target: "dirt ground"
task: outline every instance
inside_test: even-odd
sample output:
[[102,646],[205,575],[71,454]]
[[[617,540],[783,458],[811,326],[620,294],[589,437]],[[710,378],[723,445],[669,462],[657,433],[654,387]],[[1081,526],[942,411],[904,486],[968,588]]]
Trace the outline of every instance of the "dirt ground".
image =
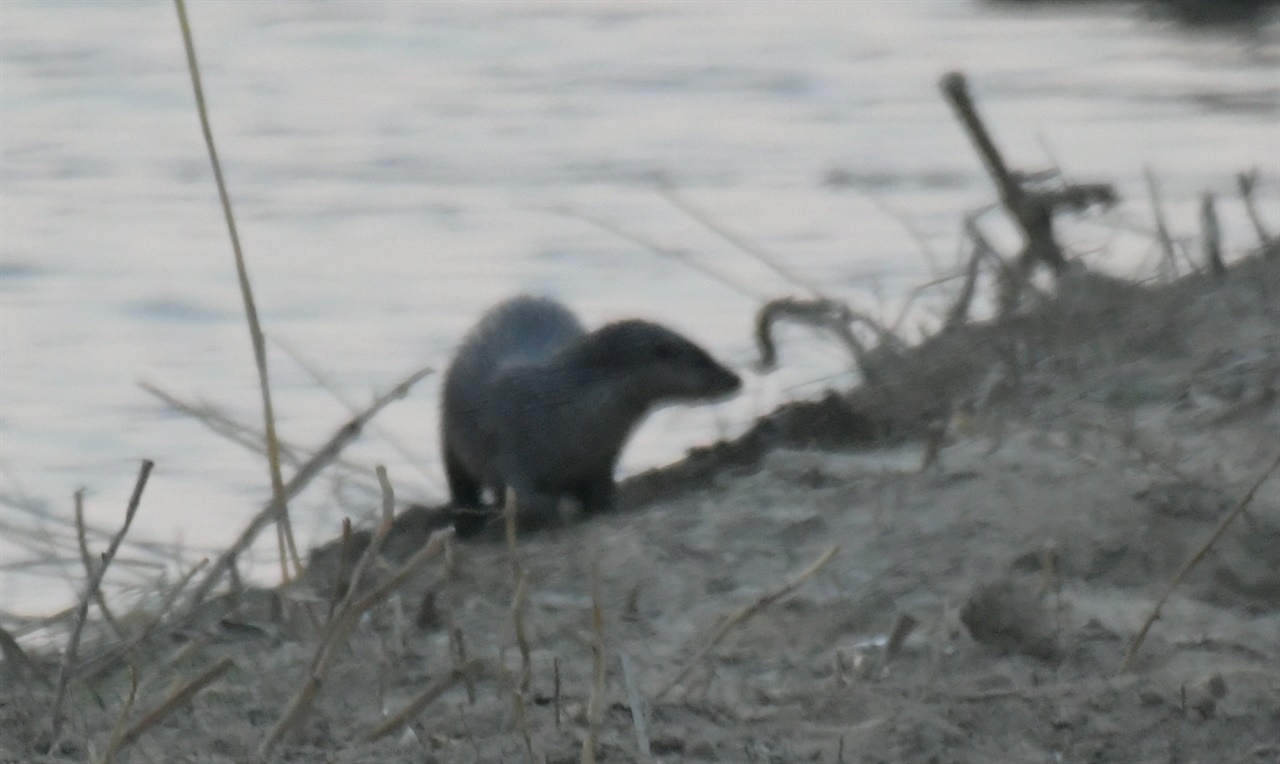
[[[701,451],[681,466],[630,481],[616,514],[518,539],[526,596],[515,610],[516,573],[501,537],[456,543],[366,615],[334,650],[312,709],[265,760],[319,762],[577,762],[596,718],[597,762],[1147,762],[1280,763],[1280,476],[1272,476],[1170,598],[1124,670],[1125,650],[1173,577],[1280,454],[1280,251],[1238,262],[1222,281],[1203,274],[1155,288],[1088,278],[1018,320],[966,329],[920,348],[886,388],[838,394],[773,415],[737,442]],[[0,762],[99,761],[116,731],[136,722],[175,686],[230,657],[230,670],[119,752],[117,762],[238,762],[262,760],[255,752],[310,673],[319,640],[310,615],[325,621],[338,546],[316,555],[306,583],[277,592],[246,592],[195,619],[163,626],[126,661],[138,667],[137,701],[119,725],[131,682],[125,661],[70,690],[62,738],[46,755],[56,656],[34,656],[26,667],[7,654],[0,677]],[[418,549],[439,520],[429,509],[406,512],[388,539],[374,581]],[[440,690],[403,724],[370,741],[377,727],[427,690]]]

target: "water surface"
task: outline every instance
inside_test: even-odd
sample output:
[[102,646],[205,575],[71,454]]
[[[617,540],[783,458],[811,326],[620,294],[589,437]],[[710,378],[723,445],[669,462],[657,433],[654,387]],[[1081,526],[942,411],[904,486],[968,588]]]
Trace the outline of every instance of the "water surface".
[[[521,290],[555,294],[591,323],[637,314],[669,323],[744,370],[753,356],[748,330],[760,298],[803,292],[676,209],[656,189],[665,183],[807,283],[875,315],[895,316],[910,288],[954,267],[959,217],[993,198],[988,180],[936,90],[941,73],[962,67],[1002,149],[1021,168],[1059,166],[1075,180],[1112,180],[1129,202],[1104,219],[1065,227],[1072,248],[1094,264],[1127,272],[1151,260],[1148,214],[1141,168],[1156,170],[1176,232],[1194,234],[1197,198],[1206,188],[1231,197],[1235,171],[1256,165],[1263,173],[1265,213],[1280,228],[1280,62],[1274,25],[1248,41],[1236,33],[1195,34],[1104,6],[1026,9],[947,0],[840,3],[532,3],[193,3],[190,10],[212,118],[266,331],[280,431],[287,442],[314,449],[350,414],[293,356],[322,370],[326,385],[359,406],[421,365],[443,365],[461,332],[492,302]],[[54,3],[6,2],[0,12],[0,482],[5,545],[0,548],[0,610],[47,613],[72,602],[79,563],[25,567],[42,534],[63,534],[61,524],[36,522],[19,505],[68,518],[75,489],[88,487],[88,519],[104,529],[118,524],[141,457],[158,463],[131,537],[184,545],[192,559],[231,540],[270,492],[262,459],[160,404],[136,384],[144,380],[260,428],[259,396],[230,250],[197,121],[174,11],[165,3]],[[783,369],[765,378],[749,373],[743,396],[716,408],[662,412],[648,423],[624,456],[624,473],[669,461],[693,444],[740,431],[753,415],[850,377],[839,348],[802,330],[784,331]],[[435,379],[387,411],[348,456],[347,475],[385,462],[403,499],[437,501],[444,495],[435,442]],[[321,480],[293,505],[301,544],[333,536],[344,513],[363,518],[375,500],[354,482]],[[595,218],[682,253],[717,279],[584,220]],[[1237,204],[1222,209],[1232,248],[1251,243]],[[121,571],[125,584],[155,573],[144,567]],[[129,547],[128,562],[154,559]]]

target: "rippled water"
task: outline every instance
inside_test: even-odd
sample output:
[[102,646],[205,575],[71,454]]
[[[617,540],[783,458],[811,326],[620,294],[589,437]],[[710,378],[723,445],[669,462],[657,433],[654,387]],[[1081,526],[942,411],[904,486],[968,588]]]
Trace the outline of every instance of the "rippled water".
[[[326,383],[358,406],[422,364],[443,365],[460,332],[493,301],[520,290],[557,294],[592,323],[639,314],[676,326],[742,368],[752,359],[748,327],[759,299],[800,290],[676,209],[657,189],[664,182],[799,278],[876,315],[895,316],[908,290],[953,266],[959,216],[991,200],[989,182],[936,90],[941,73],[962,67],[1001,147],[1022,168],[1059,164],[1074,179],[1113,180],[1129,203],[1102,221],[1067,228],[1073,247],[1097,264],[1126,271],[1150,260],[1150,240],[1128,230],[1149,225],[1141,168],[1156,169],[1176,231],[1191,235],[1199,192],[1233,193],[1235,171],[1255,165],[1263,172],[1265,210],[1276,227],[1280,165],[1280,57],[1274,25],[1255,36],[1190,33],[1105,7],[1023,9],[949,0],[840,3],[534,3],[193,3],[191,15],[212,115],[266,332],[282,437],[315,448],[350,414],[294,357],[322,370]],[[159,462],[131,536],[202,549],[225,546],[270,493],[262,459],[167,409],[136,384],[145,380],[187,400],[214,403],[242,422],[261,426],[256,379],[226,234],[200,134],[173,8],[165,3],[6,2],[0,11],[0,487],[4,497],[0,609],[44,613],[70,603],[79,563],[25,568],[31,546],[60,526],[36,523],[19,505],[68,517],[76,487],[87,486],[90,522],[117,525],[141,457]],[[662,412],[648,423],[624,458],[625,472],[675,459],[689,445],[736,430],[783,399],[812,394],[846,367],[836,348],[800,330],[784,333],[786,369],[764,379],[750,374],[745,395],[719,408]],[[387,411],[348,457],[359,469],[386,462],[402,497],[432,501],[444,496],[434,437],[435,380]],[[303,544],[333,535],[342,514],[363,512],[370,497],[323,480],[293,505]],[[717,279],[588,221],[601,220],[688,256]],[[1222,205],[1231,246],[1244,247],[1250,235],[1235,204]]]

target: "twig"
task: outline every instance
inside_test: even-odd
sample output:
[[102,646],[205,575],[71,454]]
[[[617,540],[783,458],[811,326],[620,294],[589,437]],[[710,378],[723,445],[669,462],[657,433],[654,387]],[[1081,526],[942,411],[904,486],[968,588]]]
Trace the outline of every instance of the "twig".
[[50,687],[50,683],[37,668],[10,632],[0,625],[0,655],[3,655],[4,661],[19,675],[24,673],[32,677],[46,687]]
[[526,637],[523,617],[528,597],[527,577],[520,558],[517,543],[517,529],[518,503],[514,489],[507,488],[504,510],[505,537],[513,581],[514,593],[510,609],[516,641],[521,655],[521,668],[518,692],[522,695],[528,691],[531,680],[531,650]]
[[1213,274],[1219,278],[1225,277],[1227,270],[1222,259],[1221,244],[1221,229],[1218,219],[1214,194],[1206,191],[1202,196],[1200,214],[1201,218],[1202,240],[1205,258]]
[[170,610],[180,594],[192,577],[208,563],[207,557],[189,570],[166,594],[155,614],[141,630],[126,642],[115,647],[101,656],[86,660],[81,668],[82,674],[86,681],[93,681],[114,666],[115,662],[148,638]]
[[[74,512],[77,540],[82,563],[85,567],[86,579],[93,577],[95,567],[90,555],[86,535],[83,501],[85,492],[83,488],[76,491],[74,495]],[[105,597],[100,588],[94,592],[94,599],[104,619],[119,639],[124,639],[125,635],[107,604]]]
[[1028,248],[1034,243],[1051,245],[1035,253],[1056,271],[1066,268],[1065,258],[1057,248],[1050,232],[1046,242],[1043,229],[1052,222],[1046,210],[1037,209],[1009,169],[977,112],[968,90],[966,78],[961,72],[951,72],[943,77],[941,84],[944,94],[961,122],[996,186],[1002,203],[1023,230]]
[[[293,476],[285,486],[286,497],[291,498],[299,493],[325,467],[336,459],[343,449],[358,437],[366,423],[393,401],[405,396],[411,387],[432,372],[431,368],[424,368],[415,372],[386,394],[378,398],[363,412],[342,426]],[[212,567],[193,594],[190,601],[193,606],[203,599],[242,552],[251,545],[259,533],[276,516],[275,501],[274,497],[253,519],[233,544],[219,555]]]
[[880,346],[899,348],[903,345],[896,336],[869,317],[854,311],[841,302],[829,299],[800,300],[792,298],[778,298],[767,302],[757,311],[754,336],[760,353],[758,368],[763,371],[773,370],[777,363],[777,351],[772,335],[773,325],[783,318],[807,325],[829,330],[846,346],[858,367],[869,381],[874,381],[877,371],[870,362],[869,351],[852,331],[852,323],[864,323],[875,332]]
[[1278,455],[1231,511],[1224,515],[1207,540],[1186,562],[1169,583],[1164,591],[1158,599],[1138,632],[1129,643],[1120,667],[1122,673],[1128,670],[1147,633],[1160,614],[1161,609],[1171,594],[1196,565],[1204,558],[1210,549],[1251,502],[1257,492],[1266,481],[1280,466],[1280,453]]
[[1237,174],[1237,185],[1248,216],[1255,230],[1260,246],[1267,247],[1274,239],[1266,228],[1257,210],[1253,194],[1258,178],[1258,172],[1256,168]]
[[684,679],[729,632],[732,628],[744,622],[765,608],[794,591],[834,558],[840,547],[837,545],[830,548],[811,564],[784,585],[759,597],[754,603],[739,610],[724,621],[716,630],[704,646],[684,665],[682,669],[653,696],[654,701],[659,700]]
[[78,606],[75,622],[59,673],[57,687],[51,713],[50,751],[57,746],[62,726],[62,709],[75,663],[90,601],[101,583],[110,564],[129,529],[140,504],[141,498],[154,464],[150,459],[144,459],[127,508],[123,525],[113,538],[103,555],[101,565],[96,567],[88,581]]
[[1156,230],[1157,239],[1164,255],[1164,262],[1169,271],[1168,275],[1170,279],[1177,277],[1178,273],[1176,255],[1172,238],[1169,232],[1157,181],[1152,170],[1149,166],[1144,166],[1143,171],[1151,203]]
[[268,462],[278,533],[278,544],[282,575],[285,581],[290,580],[288,561],[292,560],[295,572],[300,574],[302,567],[292,532],[280,463],[280,449],[275,427],[264,338],[261,328],[226,184],[216,150],[206,105],[191,31],[186,11],[184,0],[175,0],[195,98],[203,135],[213,170],[221,204],[231,241],[236,269],[258,374],[262,399]]
[[118,715],[106,751],[100,760],[101,764],[111,764],[123,738],[126,720],[135,703],[138,686],[136,667],[130,666],[130,689],[125,702],[122,706]]
[[971,219],[972,229],[968,231],[973,242],[973,249],[965,269],[965,274],[960,291],[947,313],[943,323],[942,334],[957,330],[968,322],[972,301],[975,295],[979,268],[983,254],[982,244],[979,240],[981,233],[976,230],[976,224]]
[[513,581],[514,591],[510,611],[514,633],[521,656],[521,667],[518,680],[512,683],[512,696],[513,708],[525,747],[526,756],[530,764],[535,764],[535,757],[532,745],[532,738],[527,721],[527,706],[525,700],[531,681],[531,650],[526,636],[524,618],[528,597],[527,577],[520,559],[517,543],[518,501],[514,489],[507,488],[503,509],[506,543]]
[[651,253],[674,260],[701,273],[738,294],[757,300],[765,299],[765,294],[731,277],[713,270],[690,257],[688,251],[664,246],[644,236],[628,231],[616,223],[564,206],[553,207],[533,207],[541,211],[554,213],[581,220],[650,251]]
[[558,657],[553,657],[553,694],[556,729],[560,729],[562,721],[561,686],[560,666]]
[[114,754],[136,742],[140,737],[175,711],[188,703],[201,691],[227,673],[235,664],[231,657],[225,657],[212,667],[183,685],[176,688],[157,706],[132,725],[118,741],[114,741],[107,753],[109,761]]
[[[352,414],[357,414],[361,407],[343,393],[335,383],[315,364],[304,358],[301,353],[276,337],[271,337],[271,342],[285,354]],[[392,433],[375,425],[373,429],[380,439],[392,447],[406,462],[415,466],[426,479],[435,480],[427,466],[428,460],[417,454],[399,438]]]
[[588,735],[583,740],[580,760],[581,764],[595,764],[600,724],[606,704],[605,696],[605,641],[599,579],[599,559],[592,559],[590,582],[592,604],[592,684],[587,707]]
[[386,736],[407,724],[412,718],[418,715],[428,706],[459,682],[482,666],[481,660],[474,660],[462,666],[455,667],[431,683],[400,710],[386,719],[365,735],[365,740],[371,742]]
[[372,550],[375,554],[391,525],[384,522],[379,527],[353,573],[352,582],[335,616],[326,626],[314,656],[310,672],[284,713],[259,746],[259,755],[266,757],[288,732],[304,720],[320,690],[322,681],[337,653],[338,646],[344,642],[362,615],[435,556],[451,542],[454,532],[451,527],[434,532],[425,545],[393,575],[363,597],[357,595],[359,577],[367,565]]
[[766,267],[789,283],[810,293],[813,297],[820,298],[825,296],[818,288],[784,267],[775,258],[713,220],[703,211],[682,197],[673,185],[665,183],[658,188],[660,195],[680,211],[730,244]]
[[647,761],[652,761],[651,749],[643,703],[635,681],[633,666],[628,655],[624,653],[620,657],[623,679],[627,694],[640,755]]
[[936,280],[942,277],[937,258],[927,238],[915,223],[903,212],[894,208],[864,183],[857,183],[854,187],[882,213],[898,224],[917,245],[928,267],[932,279]]
[[963,73],[953,72],[943,76],[941,87],[997,188],[1001,202],[1021,230],[1024,238],[1024,246],[1021,257],[1026,263],[1042,262],[1059,275],[1069,266],[1053,230],[1053,215],[1056,208],[1063,207],[1082,209],[1092,204],[1112,205],[1116,199],[1115,189],[1108,184],[1068,184],[1061,188],[1041,193],[1028,191],[1017,176],[1009,169],[978,114],[967,87]]

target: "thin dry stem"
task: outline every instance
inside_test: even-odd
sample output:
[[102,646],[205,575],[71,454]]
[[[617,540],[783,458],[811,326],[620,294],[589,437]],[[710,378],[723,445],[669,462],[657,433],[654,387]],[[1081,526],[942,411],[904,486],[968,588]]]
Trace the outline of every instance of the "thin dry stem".
[[481,661],[475,660],[451,670],[431,683],[412,699],[398,712],[390,716],[366,734],[365,740],[371,742],[379,739],[400,729],[421,713],[431,704],[460,681],[473,674],[483,665]]
[[623,679],[628,699],[639,752],[642,758],[647,761],[652,761],[651,749],[643,703],[635,681],[634,670],[629,656],[624,653],[620,657]]
[[[415,372],[384,395],[379,397],[363,412],[346,423],[295,473],[286,486],[286,497],[291,498],[303,490],[319,472],[336,459],[343,449],[358,437],[367,423],[390,403],[405,396],[413,385],[432,372],[431,368],[424,368]],[[235,561],[253,542],[261,530],[276,516],[274,497],[259,512],[231,546],[220,554],[191,597],[191,605],[199,603],[218,582]]]
[[[77,540],[82,563],[84,567],[87,580],[93,576],[95,566],[92,560],[87,543],[83,501],[85,492],[83,488],[76,491],[74,497],[74,514]],[[94,592],[94,600],[104,619],[118,638],[124,639],[125,635],[107,604],[105,596],[100,588]]]
[[1143,171],[1151,203],[1156,230],[1156,236],[1164,256],[1163,260],[1168,270],[1168,278],[1172,279],[1178,276],[1177,260],[1173,241],[1169,231],[1161,199],[1159,187],[1152,169],[1148,166],[1144,166]]
[[660,256],[674,260],[701,273],[722,286],[726,286],[737,294],[761,301],[766,298],[766,294],[741,281],[707,267],[691,257],[687,250],[664,246],[646,237],[627,230],[615,223],[566,206],[535,208],[544,211],[551,212],[584,221]]
[[96,567],[87,583],[77,609],[75,622],[59,673],[57,687],[51,713],[50,730],[50,748],[57,747],[62,725],[62,710],[71,677],[76,667],[76,659],[90,601],[100,585],[110,564],[129,529],[140,504],[141,498],[154,464],[151,460],[143,460],[135,486],[127,508],[123,525],[113,538],[103,555],[101,565]]
[[1248,216],[1258,237],[1260,246],[1267,247],[1274,239],[1266,228],[1257,209],[1254,197],[1254,191],[1258,178],[1258,172],[1256,168],[1237,174],[1237,186]]
[[260,324],[227,188],[216,149],[204,96],[194,44],[184,0],[175,0],[195,98],[203,135],[213,170],[221,204],[232,245],[235,264],[260,384],[267,449],[268,464],[278,531],[278,543],[282,575],[285,581],[291,580],[288,563],[291,558],[295,573],[301,574],[302,566],[292,532],[280,463],[280,448],[275,426],[264,337]]
[[1215,196],[1210,192],[1205,192],[1201,199],[1201,217],[1202,239],[1205,258],[1212,273],[1219,278],[1225,277],[1227,270],[1222,258],[1221,229],[1217,213]]
[[229,657],[225,657],[201,674],[175,689],[158,705],[131,726],[118,741],[114,741],[108,752],[109,757],[136,742],[143,735],[178,709],[191,702],[198,693],[227,673],[236,663]]
[[127,641],[114,647],[106,653],[85,661],[81,669],[83,677],[88,681],[94,681],[115,666],[118,661],[149,637],[170,611],[178,597],[194,575],[208,563],[207,559],[201,561],[185,574],[166,594],[159,607],[143,628]]
[[816,298],[826,297],[816,286],[804,280],[798,275],[781,265],[776,258],[715,221],[706,213],[682,197],[673,185],[665,184],[659,187],[658,192],[674,207],[733,246],[765,266],[790,284],[806,291]]
[[508,487],[504,503],[504,518],[505,536],[514,589],[510,612],[515,638],[520,652],[521,664],[518,680],[512,682],[512,702],[517,724],[523,739],[527,759],[532,764],[535,760],[527,717],[526,697],[531,683],[531,649],[527,639],[524,617],[527,606],[528,592],[527,576],[520,558],[517,542],[518,502],[515,491]]
[[592,684],[587,707],[588,733],[584,739],[581,754],[581,764],[595,764],[600,725],[606,705],[605,643],[600,587],[599,564],[598,559],[593,559],[591,567],[590,582],[592,605]]
[[[343,394],[338,385],[317,365],[304,358],[300,352],[273,336],[270,341],[334,398],[345,407],[350,414],[357,414],[360,410],[360,406]],[[373,425],[372,429],[381,441],[386,443],[402,457],[405,462],[414,466],[429,481],[435,482],[435,477],[427,467],[429,460],[417,453],[389,430]]]
[[304,721],[320,690],[322,682],[341,645],[354,628],[362,614],[374,606],[450,543],[454,532],[451,528],[435,531],[422,548],[395,573],[363,597],[357,595],[359,580],[391,527],[385,522],[380,525],[353,572],[350,586],[334,616],[325,627],[314,655],[310,672],[281,717],[260,744],[259,755],[266,757],[290,730],[294,729]]
[[125,701],[120,710],[109,741],[106,751],[100,760],[101,764],[110,764],[114,761],[115,753],[119,750],[121,741],[125,734],[125,722],[135,702],[138,688],[137,672],[136,667],[130,665],[130,689]]
[[1231,511],[1224,515],[1207,540],[1186,562],[1168,584],[1138,631],[1128,645],[1120,667],[1122,673],[1129,669],[1150,628],[1158,617],[1163,606],[1171,594],[1196,565],[1204,558],[1212,547],[1232,523],[1250,504],[1256,493],[1267,480],[1280,466],[1280,453],[1250,488]]
[[682,669],[655,694],[653,699],[657,701],[663,697],[686,677],[734,627],[744,622],[756,614],[794,591],[833,559],[839,550],[839,545],[830,548],[806,568],[782,586],[763,595],[750,605],[743,608],[726,619],[715,631],[703,647],[684,665]]

